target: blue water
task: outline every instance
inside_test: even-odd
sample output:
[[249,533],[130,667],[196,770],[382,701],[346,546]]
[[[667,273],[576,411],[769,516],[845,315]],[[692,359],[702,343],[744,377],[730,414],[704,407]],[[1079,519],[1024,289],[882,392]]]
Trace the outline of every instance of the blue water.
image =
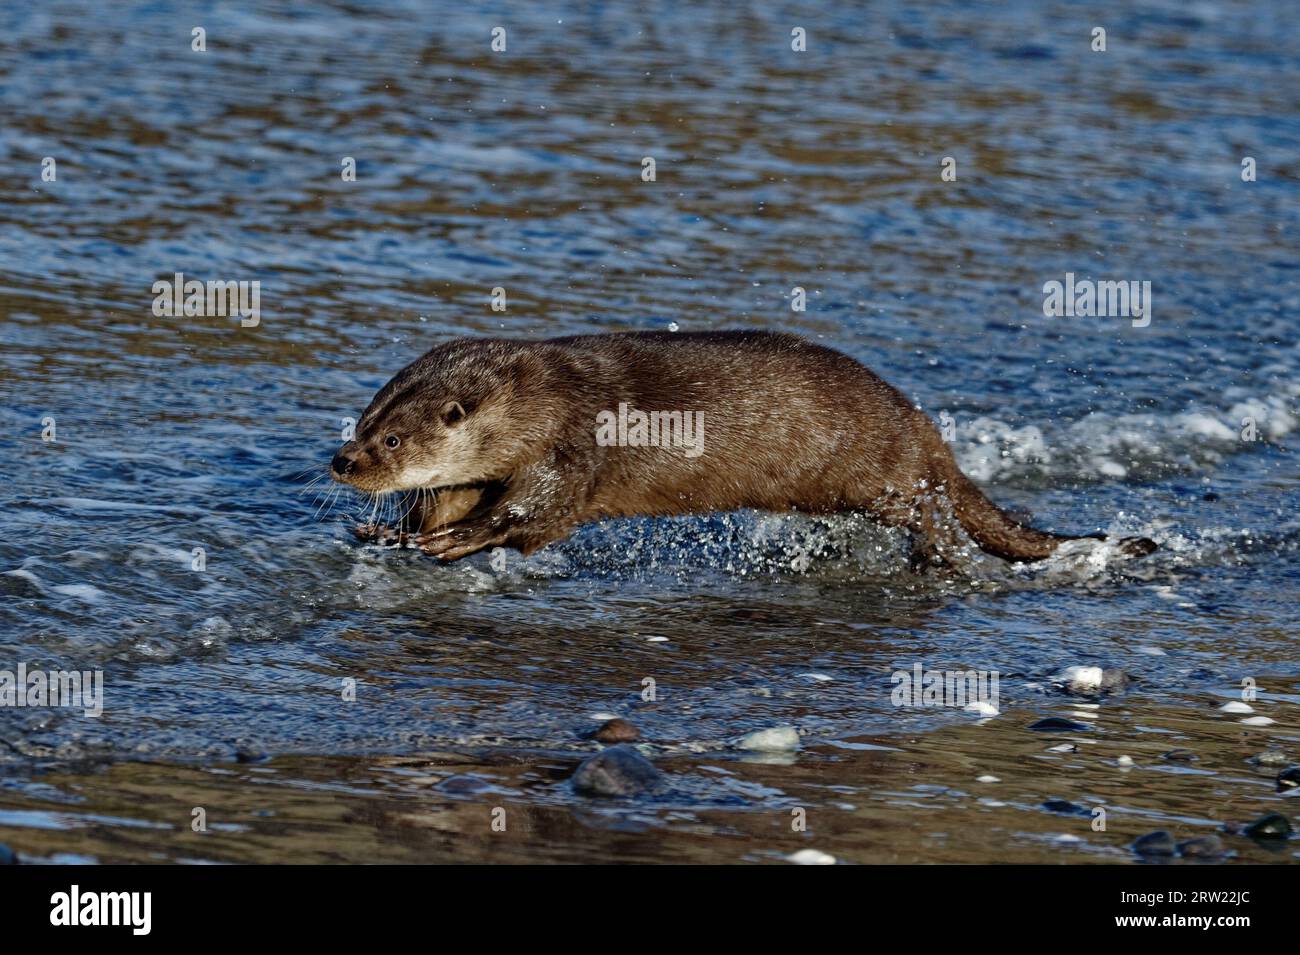
[[[844,12],[770,3],[728,5],[315,3],[97,5],[59,2],[0,8],[0,405],[0,668],[102,670],[105,713],[0,707],[0,839],[33,860],[773,860],[810,847],[848,861],[1125,861],[1133,837],[1161,827],[1188,838],[1295,806],[1272,780],[1300,751],[1297,738],[1300,361],[1300,177],[1300,33],[1284,4],[874,4]],[[1163,549],[1138,565],[1063,560],[1016,570],[988,560],[957,581],[909,574],[903,538],[862,521],[745,514],[599,525],[497,572],[482,555],[446,568],[416,554],[357,546],[348,528],[370,505],[316,486],[350,416],[401,366],[450,335],[539,336],[675,326],[683,330],[758,327],[798,332],[859,358],[952,428],[960,464],[998,501],[1057,531],[1145,533]],[[671,784],[661,793],[609,805],[575,794],[564,781],[605,715],[631,718]],[[1001,673],[998,716],[892,705],[890,673],[914,665]],[[154,316],[152,282],[172,275],[261,282],[261,322]],[[1043,284],[1066,277],[1151,282],[1151,322],[1043,315]],[[1066,666],[1118,667],[1135,682],[1080,711],[1050,680]],[[484,804],[504,798],[545,828],[546,838],[490,843],[477,833]],[[744,733],[785,724],[802,732],[798,753],[758,761],[731,746]],[[1040,717],[1085,712],[1093,721],[1074,749],[1025,727]],[[194,843],[188,813],[204,797],[229,807],[219,837]],[[1108,832],[1041,807],[1050,797],[1108,808]],[[1225,835],[1233,859],[1291,859],[1295,853]],[[1250,714],[1221,711],[1248,677],[1259,689]],[[809,808],[809,832],[789,832],[789,806]],[[439,814],[439,826],[407,825],[409,812]],[[489,50],[492,27],[506,27],[507,51]],[[807,52],[790,50],[793,27],[807,29]],[[207,52],[191,51],[193,27],[206,28]],[[342,181],[342,157],[357,159],[357,181]],[[1093,27],[1107,29],[1106,52],[1090,49]],[[657,181],[641,181],[643,157],[656,158]],[[793,287],[807,289],[807,311],[791,310]]]

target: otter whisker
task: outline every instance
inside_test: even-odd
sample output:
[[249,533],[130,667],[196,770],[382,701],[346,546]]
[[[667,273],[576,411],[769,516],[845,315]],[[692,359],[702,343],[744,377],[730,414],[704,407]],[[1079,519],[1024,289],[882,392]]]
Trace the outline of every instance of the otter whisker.
[[[316,520],[320,520],[327,519],[333,508],[342,489],[337,485],[332,485],[324,495],[324,499],[317,511]],[[322,516],[322,508],[324,512]]]
[[417,488],[415,493],[406,495],[406,500],[409,502],[397,519],[394,525],[400,530],[404,526],[407,519],[415,510],[417,506],[422,502],[423,488]]
[[[308,487],[330,478],[330,472],[326,469],[321,469],[312,477],[307,482]],[[299,480],[308,475],[305,472],[297,477]]]
[[310,493],[319,494],[323,493],[321,483],[325,477],[317,477],[304,486],[299,492],[300,495]]
[[312,504],[315,506],[313,520],[319,520],[321,512],[325,504],[328,500],[333,490],[332,486],[331,488],[316,488]]
[[380,495],[375,492],[368,492],[371,498],[371,507],[367,523],[372,524],[376,523],[376,519],[379,515],[381,499]]
[[[295,472],[292,476],[292,480],[300,480],[312,471],[319,469],[322,467],[319,463],[315,463]],[[326,467],[325,471],[325,475],[328,476],[328,470]]]

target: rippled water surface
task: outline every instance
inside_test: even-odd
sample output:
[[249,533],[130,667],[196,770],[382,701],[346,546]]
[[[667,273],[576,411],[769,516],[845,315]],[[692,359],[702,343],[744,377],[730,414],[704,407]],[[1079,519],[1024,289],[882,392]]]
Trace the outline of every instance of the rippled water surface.
[[[1300,33],[1286,4],[1154,2],[1088,9],[1069,3],[812,5],[311,3],[105,5],[53,2],[0,7],[0,535],[0,668],[102,670],[105,712],[0,707],[0,838],[28,861],[774,861],[811,848],[850,862],[1132,862],[1134,837],[1163,828],[1180,840],[1219,832],[1234,861],[1292,861],[1295,843],[1262,844],[1230,830],[1268,813],[1300,816],[1273,778],[1300,755],[1298,692],[1300,300]],[[376,388],[427,347],[456,334],[530,336],[670,327],[688,331],[747,326],[796,331],[858,357],[952,427],[959,462],[997,500],[1054,529],[1148,534],[1162,549],[1140,564],[1059,560],[1016,570],[989,558],[959,578],[910,574],[901,537],[859,520],[745,514],[607,523],[497,570],[484,554],[445,568],[416,553],[357,546],[348,526],[368,505],[308,487]],[[631,719],[666,780],[657,792],[619,801],[579,796],[567,781],[601,719]],[[261,320],[154,317],[152,282],[173,275],[262,282]],[[1151,281],[1152,320],[1044,317],[1042,284],[1066,276]],[[914,667],[999,672],[998,715],[892,704],[891,673]],[[1051,679],[1070,665],[1121,669],[1128,685],[1103,697],[1068,697]],[[797,752],[758,756],[733,747],[742,734],[783,725],[801,733]],[[1220,708],[1242,698],[1243,679],[1259,688],[1247,714]],[[1050,715],[1079,724],[1062,733],[1027,728]],[[507,27],[507,51],[489,50],[492,27]],[[808,52],[790,50],[793,27],[807,29]],[[193,808],[207,810],[208,833],[191,831]],[[942,158],[956,158],[957,181],[940,181]],[[808,310],[791,311],[793,287],[807,288]],[[206,28],[207,52],[191,51],[193,27]],[[341,179],[342,157],[356,158],[357,182]],[[1107,28],[1107,52],[1089,48],[1097,25]]]

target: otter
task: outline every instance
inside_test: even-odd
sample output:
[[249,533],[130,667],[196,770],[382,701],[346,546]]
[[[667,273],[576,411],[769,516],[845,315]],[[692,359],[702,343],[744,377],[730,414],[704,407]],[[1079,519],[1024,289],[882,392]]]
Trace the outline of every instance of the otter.
[[[912,532],[914,568],[953,564],[964,550],[959,527],[983,551],[1012,562],[1042,561],[1066,541],[1105,535],[1063,535],[1029,527],[995,505],[963,473],[931,420],[856,359],[793,334],[745,330],[700,333],[640,332],[576,336],[534,341],[463,337],[438,345],[398,373],[378,392],[331,463],[333,479],[374,494],[405,493],[407,512],[396,527],[367,525],[356,530],[361,539],[412,544],[446,562],[501,545],[529,554],[589,522],[618,517],[679,515],[745,509],[826,513],[855,510]],[[1146,537],[1122,539],[1121,552],[1139,557],[1157,549]],[[696,420],[696,444],[672,440],[674,424]],[[669,441],[655,431],[647,422],[667,426]]]

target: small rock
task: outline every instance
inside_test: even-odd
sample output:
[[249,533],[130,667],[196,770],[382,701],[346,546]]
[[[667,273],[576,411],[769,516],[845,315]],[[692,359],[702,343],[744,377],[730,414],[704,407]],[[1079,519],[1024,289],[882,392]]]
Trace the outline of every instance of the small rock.
[[468,774],[456,774],[441,780],[432,786],[435,790],[450,795],[475,795],[491,791],[494,787],[487,780]]
[[1042,807],[1052,812],[1069,815],[1088,816],[1092,815],[1091,811],[1086,807],[1065,800],[1057,799],[1051,799],[1042,803]]
[[792,726],[781,726],[758,731],[747,734],[736,741],[735,746],[740,749],[764,752],[784,752],[797,749],[800,744],[799,732]]
[[623,744],[608,748],[582,762],[574,773],[572,780],[575,789],[582,793],[605,796],[623,796],[632,795],[651,789],[659,783],[661,775],[651,762],[630,745]]
[[1199,757],[1192,751],[1184,749],[1176,749],[1164,753],[1161,758],[1167,761],[1190,762],[1198,761]]
[[1101,687],[1103,676],[1103,668],[1095,666],[1072,666],[1052,678],[1053,682],[1068,692],[1093,692]]
[[787,857],[790,862],[801,865],[835,865],[837,860],[834,856],[814,849],[804,849],[796,852]]
[[1285,840],[1291,835],[1292,828],[1288,820],[1280,814],[1268,814],[1245,826],[1243,833],[1253,839],[1268,840]]
[[1220,712],[1235,714],[1249,714],[1254,712],[1253,708],[1244,702],[1238,701],[1230,701],[1223,704],[1219,707]]
[[1117,760],[1117,764],[1122,767],[1131,767],[1135,764],[1133,758],[1128,755],[1120,755]]
[[637,742],[641,737],[639,730],[631,723],[621,718],[616,718],[607,721],[598,728],[593,735],[594,739],[600,742],[610,744]]
[[1184,842],[1178,845],[1178,851],[1181,856],[1191,858],[1219,858],[1226,854],[1225,846],[1221,839],[1215,835],[1195,838]]
[[1093,696],[1104,695],[1122,690],[1132,681],[1131,677],[1122,670],[1095,666],[1071,666],[1052,678],[1054,684],[1068,694],[1074,695]]
[[1059,717],[1047,717],[1030,724],[1028,728],[1035,731],[1046,732],[1083,732],[1092,729],[1087,725]]
[[998,777],[986,774],[977,777],[977,782],[986,783],[997,783],[1001,781]]
[[14,865],[18,864],[17,856],[11,848],[0,842],[0,866]]
[[1133,842],[1132,848],[1135,853],[1144,856],[1173,856],[1177,848],[1172,836],[1166,831],[1160,830],[1143,835]]
[[1104,693],[1116,692],[1125,688],[1130,684],[1134,682],[1134,678],[1124,671],[1116,668],[1105,668],[1103,672],[1103,679],[1101,688]]
[[1290,761],[1285,753],[1279,750],[1268,750],[1250,758],[1250,761],[1259,765],[1266,766],[1285,765]]
[[1278,791],[1282,791],[1294,789],[1300,786],[1300,766],[1292,766],[1280,772],[1276,779],[1276,783]]
[[237,762],[242,763],[255,763],[268,760],[269,756],[264,752],[250,748],[241,748],[236,750],[235,755]]

